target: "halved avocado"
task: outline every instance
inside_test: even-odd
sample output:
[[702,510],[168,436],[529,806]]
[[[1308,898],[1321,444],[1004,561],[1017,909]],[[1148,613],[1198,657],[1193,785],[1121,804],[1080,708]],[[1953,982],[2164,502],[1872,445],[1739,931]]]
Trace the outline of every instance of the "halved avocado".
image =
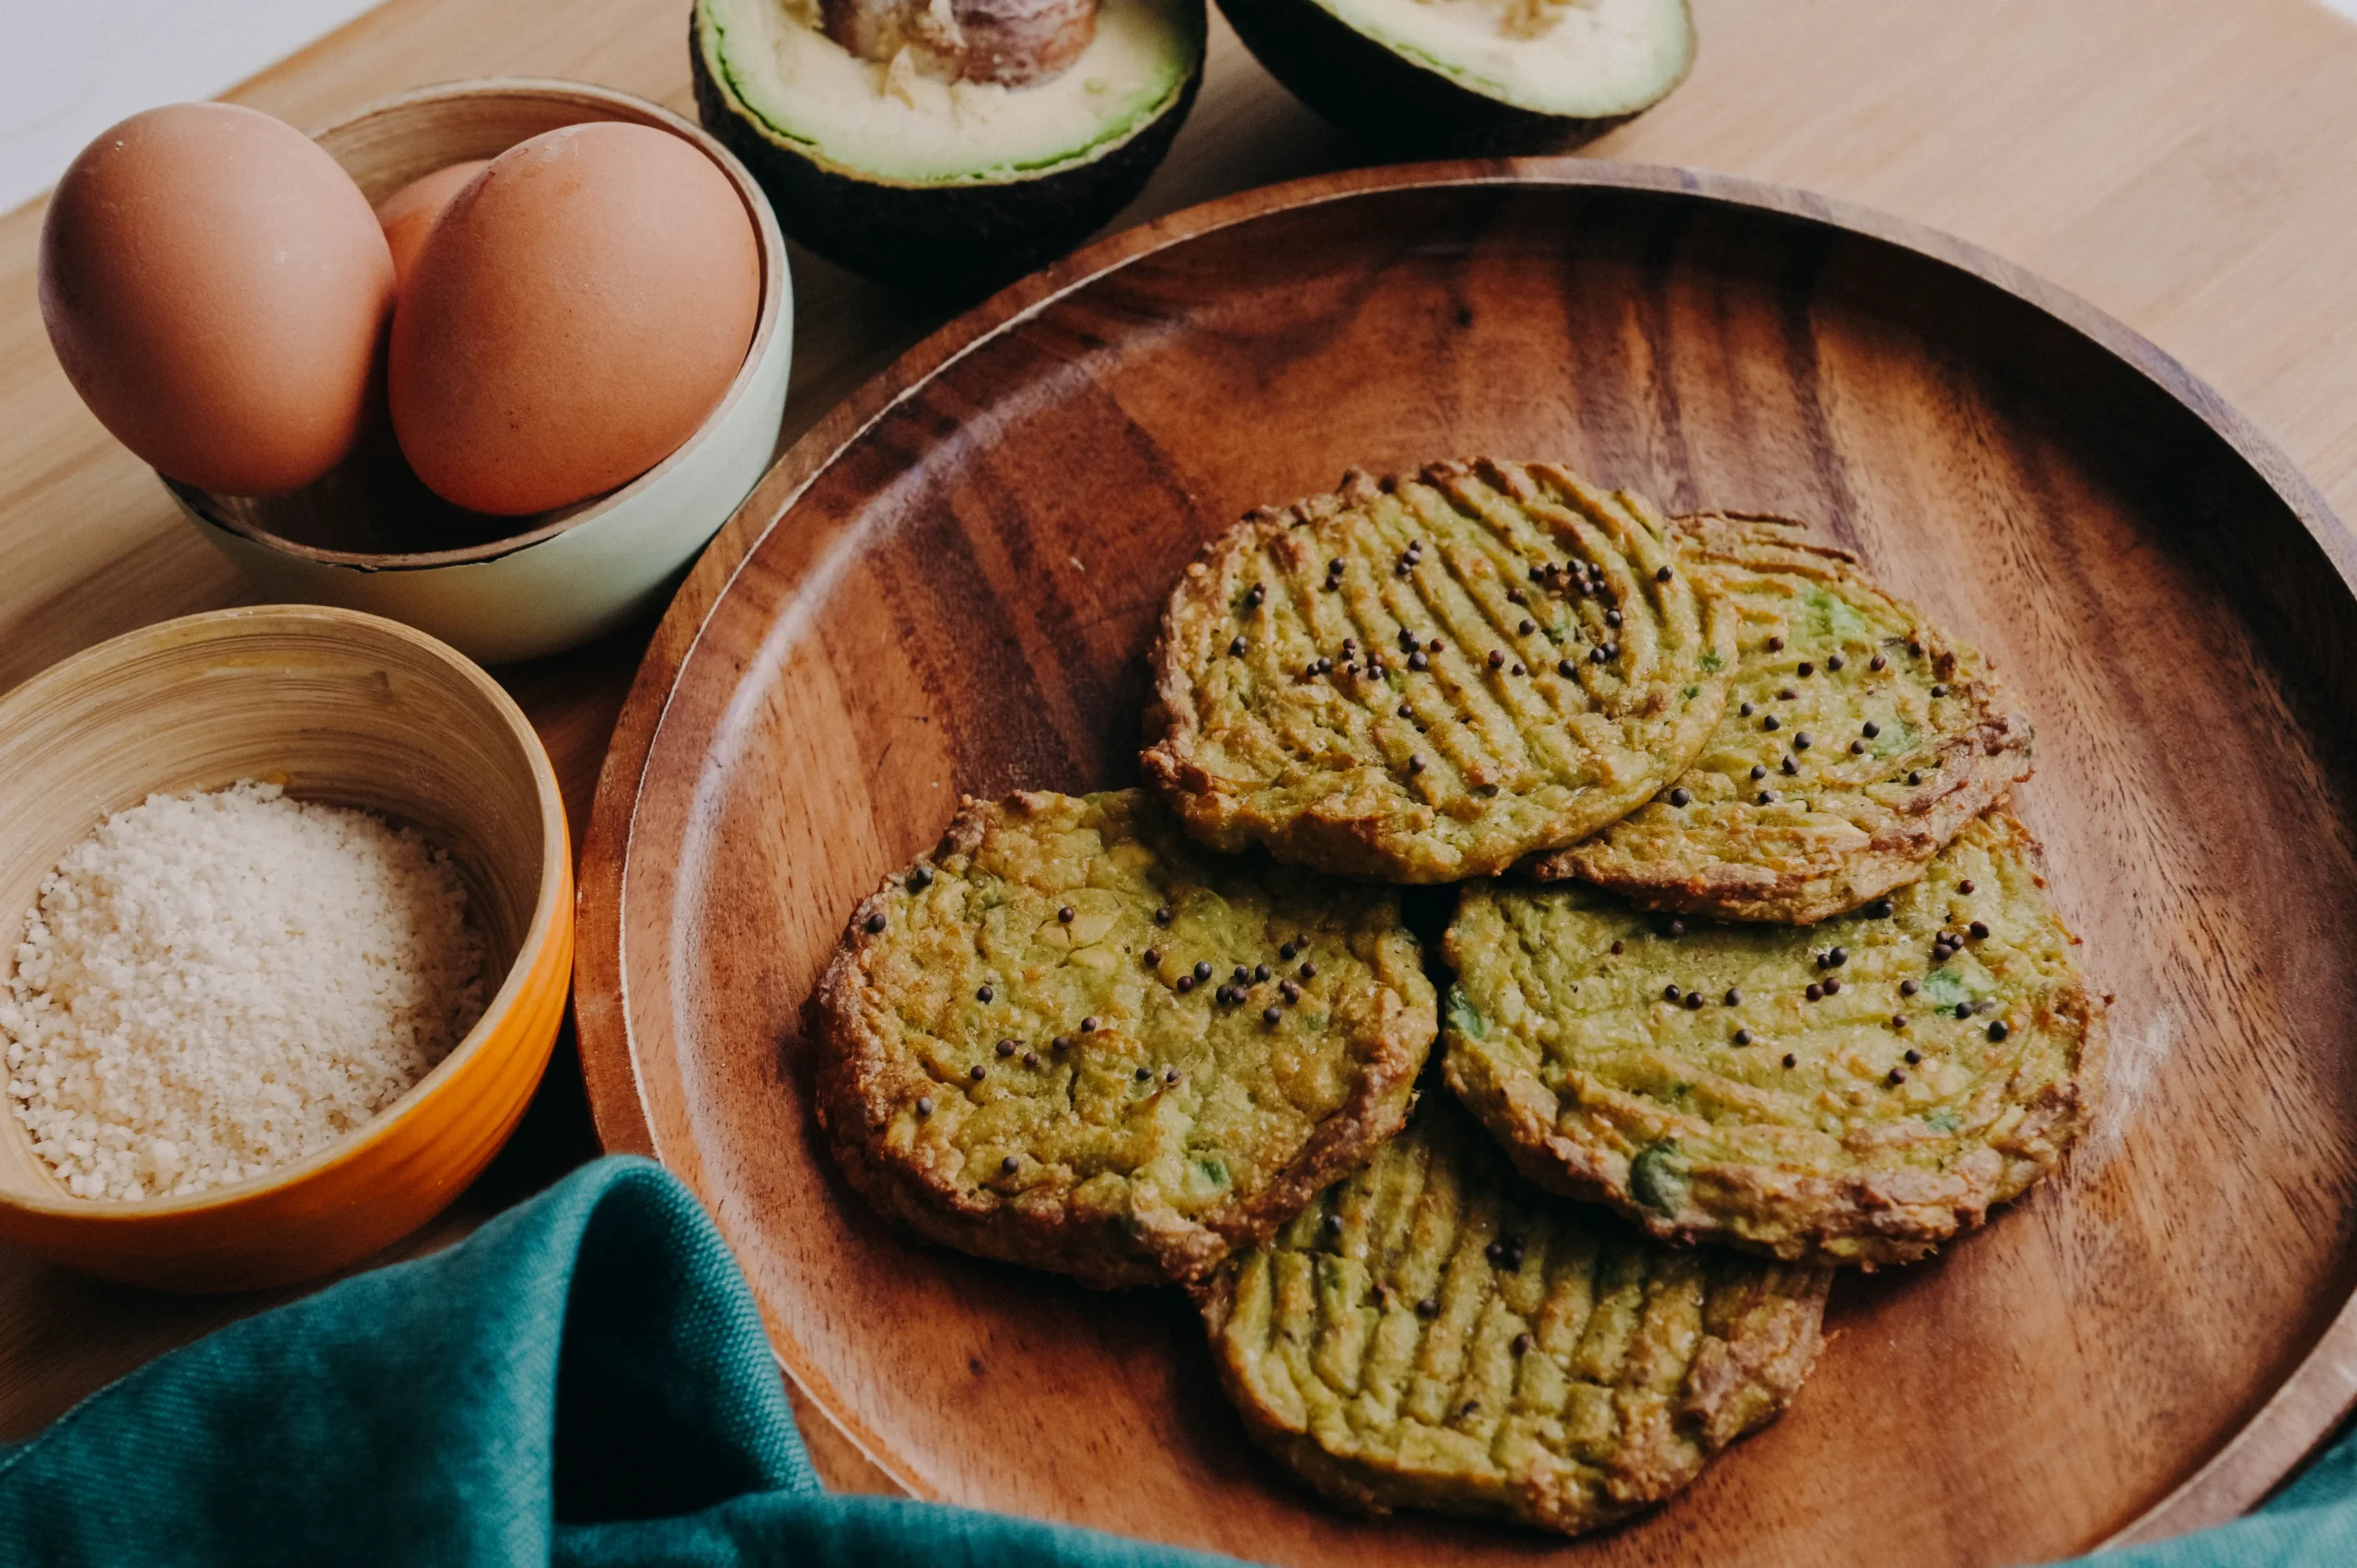
[[702,123],[744,160],[769,194],[784,230],[824,257],[881,281],[966,296],[984,293],[1066,252],[1132,199],[1168,150],[1200,86],[1207,27],[1202,0],[1101,0],[1092,41],[1066,69],[1027,87],[935,79],[900,58],[882,64],[857,58],[820,30],[815,10],[801,0],[695,0],[690,39],[694,87]]
[[1563,150],[1651,106],[1678,87],[1690,68],[1697,41],[1687,0],[1218,0],[1224,14],[1260,64],[1311,108],[1346,131],[1385,150],[1413,156],[1531,154]]

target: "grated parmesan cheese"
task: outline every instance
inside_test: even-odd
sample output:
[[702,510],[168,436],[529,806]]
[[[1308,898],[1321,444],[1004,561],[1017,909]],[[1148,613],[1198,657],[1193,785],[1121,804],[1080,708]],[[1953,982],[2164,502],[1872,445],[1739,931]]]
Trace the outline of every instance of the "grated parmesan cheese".
[[150,798],[108,818],[44,879],[0,1002],[9,1103],[39,1156],[77,1197],[125,1200],[191,1193],[254,1177],[314,1153],[382,1112],[437,1063],[471,1027],[485,1005],[486,947],[466,918],[466,889],[453,865],[418,833],[362,811],[287,798],[277,785],[243,781],[223,791]]

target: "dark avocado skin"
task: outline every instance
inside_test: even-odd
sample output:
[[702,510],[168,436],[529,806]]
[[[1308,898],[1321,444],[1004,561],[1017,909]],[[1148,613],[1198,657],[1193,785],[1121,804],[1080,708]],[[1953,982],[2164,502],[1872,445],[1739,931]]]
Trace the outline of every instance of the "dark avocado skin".
[[1156,119],[1105,155],[1086,164],[1021,180],[961,186],[911,187],[868,180],[831,169],[773,137],[736,105],[707,67],[698,11],[691,10],[690,55],[695,98],[702,123],[744,162],[766,192],[784,232],[814,252],[845,268],[888,284],[960,299],[977,299],[1067,253],[1133,199],[1163,159],[1190,110],[1202,78],[1202,52],[1178,95]]
[[1517,108],[1467,89],[1356,31],[1312,0],[1218,0],[1221,10],[1255,58],[1288,89],[1328,121],[1380,151],[1406,157],[1539,155],[1568,150],[1634,117],[1631,114],[1594,119],[1569,118]]

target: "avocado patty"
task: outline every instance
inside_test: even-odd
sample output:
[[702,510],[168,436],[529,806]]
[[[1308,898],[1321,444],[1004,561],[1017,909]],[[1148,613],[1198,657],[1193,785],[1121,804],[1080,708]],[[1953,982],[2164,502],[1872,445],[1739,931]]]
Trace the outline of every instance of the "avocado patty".
[[1680,1490],[1728,1443],[1773,1419],[1792,1399],[1817,1355],[1829,1272],[1710,1249],[1678,1249],[1648,1238],[1605,1211],[1555,1198],[1526,1184],[1461,1110],[1439,1097],[1421,1108],[1410,1128],[1263,1246],[1237,1255],[1203,1295],[1218,1373],[1256,1439],[1325,1495],[1376,1513],[1404,1505],[1502,1518],[1572,1534],[1608,1523]]
[[1353,472],[1338,493],[1254,514],[1202,550],[1168,601],[1155,651],[1144,771],[1200,840],[1225,850],[1260,842],[1282,860],[1397,882],[1437,882],[1500,872],[1526,854],[1571,843],[1627,814],[1686,767],[1717,726],[1735,659],[1733,607],[1682,560],[1653,506],[1630,492],[1602,493],[1557,465],[1438,463],[1411,476],[1379,482]]
[[1135,790],[1077,796],[1022,792],[997,803],[967,802],[936,851],[861,903],[813,999],[818,1112],[847,1179],[883,1212],[933,1239],[984,1256],[1063,1272],[1098,1287],[1191,1280],[1292,1214],[1399,1128],[1436,1031],[1435,998],[1392,892],[1202,853],[1153,797]]
[[1675,525],[1701,573],[1731,598],[1737,615],[1738,656],[1728,706],[1707,747],[1669,790],[1590,840],[1538,858],[1527,868],[1541,880],[1573,876],[1619,890],[1644,906],[1742,920],[1810,923],[1846,911],[1920,877],[1932,855],[2030,770],[2028,721],[2007,711],[1996,682],[1974,651],[1953,644],[1916,610],[1873,587],[1848,553],[1805,541],[1796,522],[1708,514]]
[[1818,926],[1722,925],[1645,912],[1585,885],[1467,889],[1445,945],[1459,976],[1444,1009],[1447,1082],[1535,1181],[1574,1196],[1607,1202],[1662,1237],[1722,1240],[1790,1260],[1875,1265],[1916,1259],[2053,1170],[2091,1114],[2100,1074],[2102,1004],[2084,984],[2070,953],[2075,940],[2049,906],[2037,843],[2002,807],[1968,824],[1915,884]]

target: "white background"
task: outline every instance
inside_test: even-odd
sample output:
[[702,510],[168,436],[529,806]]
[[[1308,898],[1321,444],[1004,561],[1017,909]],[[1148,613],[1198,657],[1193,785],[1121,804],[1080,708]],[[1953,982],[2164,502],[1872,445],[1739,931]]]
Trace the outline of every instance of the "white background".
[[[8,210],[49,187],[82,145],[116,120],[156,104],[216,96],[368,9],[373,0],[0,0],[0,211]],[[2357,0],[2323,0],[2325,4],[2357,18]]]
[[370,8],[375,0],[0,0],[0,212],[10,209],[51,186],[80,147],[110,124],[140,110],[167,102],[215,97]]

